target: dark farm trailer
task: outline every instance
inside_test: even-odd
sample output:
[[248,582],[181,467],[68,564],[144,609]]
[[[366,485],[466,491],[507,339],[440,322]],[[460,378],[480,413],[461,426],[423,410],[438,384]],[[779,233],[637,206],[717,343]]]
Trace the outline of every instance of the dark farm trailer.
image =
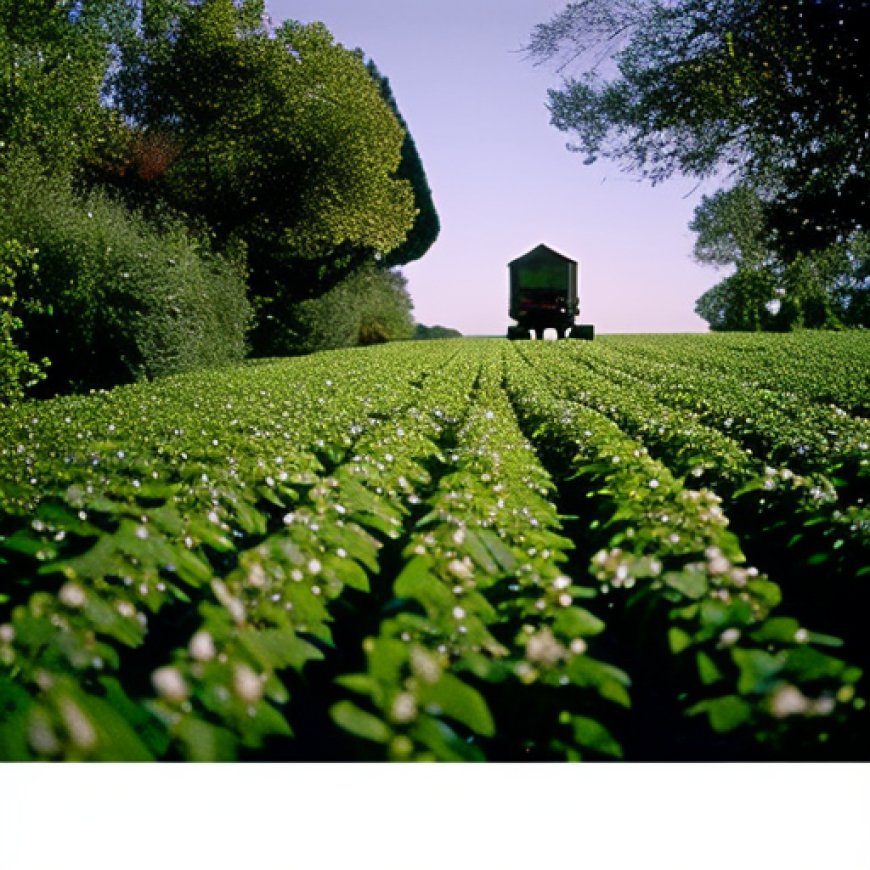
[[575,319],[579,313],[578,288],[578,262],[542,244],[509,263],[510,297],[509,316],[518,322],[508,328],[507,337],[511,339],[529,339],[533,332],[538,339],[542,338],[545,329],[554,328],[557,332],[558,337],[592,339],[594,327],[575,325]]

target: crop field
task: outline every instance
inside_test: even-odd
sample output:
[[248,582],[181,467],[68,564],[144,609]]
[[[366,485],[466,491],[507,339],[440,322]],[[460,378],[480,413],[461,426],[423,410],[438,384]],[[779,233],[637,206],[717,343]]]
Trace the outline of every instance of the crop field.
[[513,342],[484,339],[392,344],[212,370],[81,396],[26,403],[0,413],[0,759],[131,760],[645,760],[870,759],[870,727],[866,706],[870,600],[868,480],[870,337],[858,332],[779,335],[613,336],[590,342]]

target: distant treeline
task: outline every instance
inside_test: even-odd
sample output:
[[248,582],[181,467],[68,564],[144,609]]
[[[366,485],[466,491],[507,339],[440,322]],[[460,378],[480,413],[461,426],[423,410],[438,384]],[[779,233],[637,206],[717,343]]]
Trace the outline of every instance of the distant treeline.
[[394,269],[425,254],[439,233],[439,222],[419,154],[386,79],[362,53],[338,46],[322,23],[268,25],[263,0],[38,0],[0,3],[0,402],[9,402],[42,380],[41,393],[85,389],[234,361],[248,355],[274,355],[412,337],[415,327],[404,279]]
[[455,329],[437,325],[429,327],[418,323],[415,328],[415,333],[414,337],[419,340],[444,339],[461,337],[462,333]]

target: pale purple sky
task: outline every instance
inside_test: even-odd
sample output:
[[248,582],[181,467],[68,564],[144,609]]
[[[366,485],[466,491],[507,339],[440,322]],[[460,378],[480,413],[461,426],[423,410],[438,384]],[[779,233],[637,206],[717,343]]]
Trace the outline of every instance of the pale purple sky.
[[554,69],[533,66],[519,51],[535,26],[563,7],[565,0],[266,0],[273,20],[323,21],[342,45],[362,48],[388,79],[423,161],[442,226],[439,239],[422,259],[404,267],[419,323],[450,325],[467,334],[501,334],[507,327],[507,262],[542,242],[581,262],[580,322],[594,324],[599,332],[705,332],[707,324],[693,313],[695,299],[722,276],[691,261],[693,235],[687,227],[695,205],[712,186],[695,190],[695,182],[681,177],[654,188],[601,161],[586,167],[580,155],[566,151],[567,137],[550,126],[546,91],[560,82]]

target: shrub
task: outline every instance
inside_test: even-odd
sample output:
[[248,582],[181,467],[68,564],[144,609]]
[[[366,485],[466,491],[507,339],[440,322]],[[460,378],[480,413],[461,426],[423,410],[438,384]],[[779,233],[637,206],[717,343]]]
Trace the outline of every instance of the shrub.
[[14,288],[16,278],[22,269],[35,269],[32,259],[32,252],[28,251],[15,240],[0,241],[0,405],[10,404],[24,396],[24,390],[45,377],[43,368],[48,360],[43,360],[42,365],[32,362],[26,352],[17,347],[13,333],[21,329],[23,320],[15,313],[17,298]]
[[305,301],[294,306],[292,313],[292,332],[287,334],[287,351],[300,353],[409,339],[414,333],[412,302],[406,290],[406,279],[398,272],[384,270],[370,264],[355,272],[321,297]]
[[22,346],[33,356],[48,356],[53,363],[49,381],[53,389],[99,387],[239,360],[244,354],[251,309],[246,299],[244,277],[238,265],[213,253],[173,216],[160,216],[160,227],[102,193],[78,194],[69,181],[43,176],[34,164],[21,159],[0,178],[0,238],[17,238],[34,251],[39,270],[17,284],[19,293],[31,306],[24,323]]

